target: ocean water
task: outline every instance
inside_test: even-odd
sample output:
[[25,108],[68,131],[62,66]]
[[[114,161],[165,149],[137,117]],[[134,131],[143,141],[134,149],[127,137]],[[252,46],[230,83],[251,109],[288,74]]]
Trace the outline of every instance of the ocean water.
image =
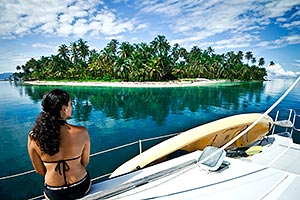
[[[286,90],[295,80],[289,79],[287,80],[277,80],[265,82],[231,82],[215,83],[203,86],[164,88],[129,88],[107,87],[67,86],[36,86],[22,85],[12,82],[0,82],[0,138],[1,142],[0,149],[0,177],[4,177],[33,169],[27,151],[27,137],[41,109],[40,105],[42,97],[45,92],[55,88],[60,88],[69,92],[73,102],[73,118],[67,122],[76,125],[82,125],[87,127],[91,138],[91,154],[142,139],[171,134],[181,132],[211,121],[235,114],[255,112],[265,112]],[[43,190],[43,178],[35,173],[28,174],[0,181],[0,199],[28,199],[41,195]],[[111,153],[92,157],[88,166],[92,178],[111,172],[118,166],[139,152],[137,144],[122,150],[118,150]],[[300,115],[300,82],[289,94],[270,114],[274,118],[276,110],[292,108]],[[143,143],[143,150],[160,141],[158,140],[153,142]],[[296,135],[296,142],[300,141]]]

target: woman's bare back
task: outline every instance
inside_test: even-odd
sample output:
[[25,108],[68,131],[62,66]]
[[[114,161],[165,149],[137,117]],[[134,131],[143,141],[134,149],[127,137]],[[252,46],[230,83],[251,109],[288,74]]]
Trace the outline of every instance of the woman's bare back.
[[61,139],[59,152],[53,156],[49,156],[48,154],[42,154],[39,148],[35,150],[37,150],[43,162],[46,169],[45,178],[45,184],[52,186],[60,186],[69,185],[73,183],[77,182],[83,178],[87,173],[85,168],[89,161],[90,146],[90,142],[88,133],[86,128],[83,127],[66,124],[61,127],[60,135],[60,139]]

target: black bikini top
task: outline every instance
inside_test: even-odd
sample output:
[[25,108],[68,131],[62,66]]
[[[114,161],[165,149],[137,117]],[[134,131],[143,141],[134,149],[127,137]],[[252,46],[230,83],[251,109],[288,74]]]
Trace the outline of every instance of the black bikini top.
[[57,172],[61,175],[63,175],[65,184],[67,187],[68,183],[67,185],[66,175],[66,171],[69,171],[70,169],[70,168],[66,161],[70,161],[75,160],[81,157],[81,156],[81,155],[74,158],[62,160],[54,161],[42,161],[45,163],[57,163],[56,168],[55,166],[55,171],[59,171]]

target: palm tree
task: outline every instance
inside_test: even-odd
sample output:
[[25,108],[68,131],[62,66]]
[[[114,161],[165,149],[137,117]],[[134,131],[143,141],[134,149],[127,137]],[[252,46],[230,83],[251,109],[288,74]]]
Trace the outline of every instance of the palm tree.
[[46,78],[47,78],[48,74],[47,75],[48,71],[47,71],[50,65],[49,62],[50,62],[50,58],[48,57],[42,56],[40,60],[39,59],[40,71],[38,74],[39,74],[39,78],[37,79],[42,80]]
[[78,46],[76,42],[72,42],[74,43],[71,43],[70,47],[71,51],[71,57],[73,64],[77,65],[76,64],[78,63],[79,57]]
[[236,77],[237,79],[236,65],[236,60],[237,62],[236,55],[234,52],[235,51],[230,51],[225,54],[224,73],[222,74],[224,74],[224,78],[229,78],[227,79],[234,80]]
[[39,67],[38,63],[39,65],[38,61],[33,58],[30,59],[30,60],[26,62],[26,64],[21,67],[24,72],[25,78],[28,79],[34,79],[38,77],[35,75],[35,71],[40,71],[38,65]]
[[170,52],[170,47],[171,47],[165,36],[159,35],[150,43],[151,46],[158,55],[166,55],[164,56],[168,55],[169,50]]
[[240,64],[242,64],[243,56],[244,58],[244,53],[242,51],[238,51],[237,55],[236,56],[235,63]]
[[104,66],[101,53],[93,52],[94,53],[90,54],[89,63],[87,70],[90,75],[92,78],[101,79],[103,78],[105,73],[104,72]]
[[67,45],[63,44],[59,46],[58,51],[58,56],[63,59],[65,60],[69,60],[69,53],[70,53],[68,48]]
[[90,64],[92,61],[94,59],[99,55],[95,49],[93,49],[89,51],[89,56],[88,63]]
[[262,67],[263,65],[264,67],[265,62],[264,58],[261,57],[258,62],[258,66]]
[[105,48],[106,48],[108,52],[112,54],[114,56],[116,55],[117,51],[117,50],[119,43],[116,39],[112,39],[107,45]]
[[104,49],[100,51],[100,54],[98,58],[99,59],[99,63],[101,63],[101,67],[103,68],[103,75],[104,77],[109,79],[114,78],[114,74],[113,74],[116,63],[117,57],[117,51],[118,41],[114,39],[108,43]]
[[212,57],[212,64],[211,62],[212,70],[209,72],[211,72],[210,77],[214,79],[217,78],[218,80],[221,76],[224,70],[224,66],[223,68],[224,62],[223,64],[224,60],[224,56],[222,55],[213,54]]
[[129,59],[131,55],[134,50],[134,46],[132,45],[128,42],[124,42],[120,45],[118,54],[119,56],[120,57],[124,59]]
[[247,64],[249,64],[249,62],[253,57],[253,53],[249,51],[247,53],[246,51],[245,57],[247,60]]
[[130,61],[129,60],[130,70],[129,79],[135,81],[140,80],[138,81],[147,79],[144,77],[146,74],[146,69],[150,63],[152,67],[153,64],[150,62],[152,62],[153,53],[153,49],[146,43],[141,43],[139,44],[135,44],[134,46],[134,50],[132,53]]
[[134,52],[134,46],[127,42],[124,42],[120,45],[118,53],[118,57],[115,62],[114,71],[118,79],[119,78],[124,79],[128,81],[129,80],[129,76],[131,69],[131,64],[130,66],[132,55],[133,50]]
[[174,44],[174,45],[171,51],[172,58],[175,63],[178,61],[179,57],[179,55],[180,47],[178,43]]
[[205,59],[203,55],[202,57],[202,50],[197,46],[193,46],[191,50],[188,54],[187,59],[187,65],[186,74],[187,78],[196,78],[201,77],[205,70],[204,67],[205,66],[201,64],[205,62]]
[[214,49],[210,46],[204,51],[206,51],[208,55],[212,55],[214,53]]
[[158,80],[164,79],[168,79],[168,77],[172,77],[172,79],[174,78],[172,75],[172,68],[173,66],[171,62],[170,63],[170,58],[171,56],[169,54],[171,46],[170,45],[165,36],[159,35],[150,43],[150,46],[153,50],[153,58],[151,59],[155,59],[155,61],[151,61],[153,69],[150,69],[150,71],[156,71],[155,75],[156,74],[160,74]]
[[87,56],[89,55],[89,47],[86,43],[88,42],[86,41],[84,41],[80,38],[77,42],[77,46],[78,54],[81,58],[84,63],[86,63]]
[[62,79],[64,77],[64,73],[66,73],[66,70],[64,68],[60,59],[57,55],[52,55],[50,56],[49,65],[49,78],[60,79]]
[[61,70],[65,70],[65,73],[61,73],[65,75],[64,76],[60,78],[62,78],[63,79],[67,77],[67,73],[66,73],[71,66],[70,55],[70,51],[68,47],[66,46],[68,45],[63,44],[59,46],[58,51],[58,55],[57,55],[61,62],[60,64],[63,69]]
[[257,63],[256,62],[256,58],[254,57],[252,57],[251,62],[253,64]]

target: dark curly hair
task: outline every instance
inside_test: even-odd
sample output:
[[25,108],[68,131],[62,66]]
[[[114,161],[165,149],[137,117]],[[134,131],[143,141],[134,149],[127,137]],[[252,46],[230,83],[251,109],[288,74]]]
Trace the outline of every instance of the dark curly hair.
[[37,144],[40,148],[42,152],[52,156],[59,152],[60,140],[60,129],[61,125],[65,124],[65,121],[60,120],[61,116],[59,115],[63,105],[68,106],[70,99],[69,94],[65,91],[59,89],[55,89],[46,93],[43,97],[42,103],[41,103],[43,111],[40,113],[32,130],[31,137]]

